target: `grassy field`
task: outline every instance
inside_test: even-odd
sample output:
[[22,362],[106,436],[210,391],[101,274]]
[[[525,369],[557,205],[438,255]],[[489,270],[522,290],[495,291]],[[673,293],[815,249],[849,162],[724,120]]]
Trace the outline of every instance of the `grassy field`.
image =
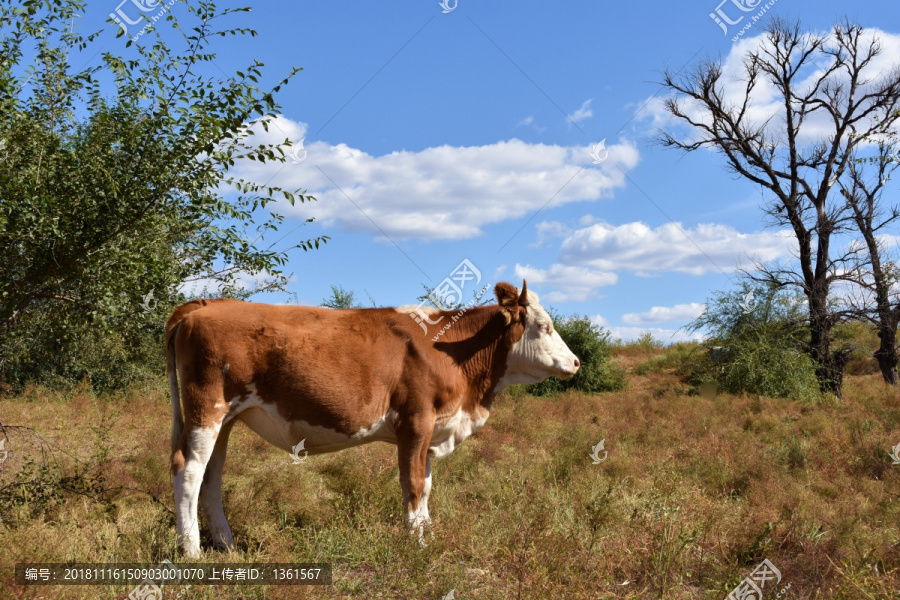
[[[239,548],[232,554],[208,552],[203,562],[332,562],[335,583],[328,587],[191,587],[181,598],[383,598],[440,599],[452,591],[456,600],[518,598],[723,598],[765,558],[781,570],[781,582],[767,584],[765,598],[801,598],[900,598],[900,469],[887,454],[900,440],[900,392],[884,387],[878,375],[848,376],[845,398],[813,405],[773,398],[697,395],[654,357],[665,349],[619,348],[615,360],[629,371],[627,391],[590,396],[573,393],[540,400],[513,390],[500,399],[488,424],[447,458],[436,463],[430,508],[435,522],[429,545],[422,549],[402,528],[395,447],[380,444],[309,459],[297,465],[240,424],[232,434],[224,485],[225,508]],[[45,482],[42,486],[7,486],[0,501],[0,598],[126,598],[133,586],[23,587],[14,585],[15,562],[177,562],[168,456],[170,408],[163,382],[111,398],[98,398],[81,390],[63,395],[40,389],[0,400],[0,422],[32,428],[46,443],[27,430],[11,430],[0,487],[22,480]],[[603,439],[608,456],[599,464],[591,464],[590,449]]]

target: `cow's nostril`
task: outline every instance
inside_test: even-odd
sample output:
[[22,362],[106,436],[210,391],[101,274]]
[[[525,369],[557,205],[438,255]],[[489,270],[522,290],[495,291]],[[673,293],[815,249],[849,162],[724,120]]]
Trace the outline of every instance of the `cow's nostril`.
[[577,368],[581,367],[580,366],[580,362],[576,357],[574,361],[574,366]]

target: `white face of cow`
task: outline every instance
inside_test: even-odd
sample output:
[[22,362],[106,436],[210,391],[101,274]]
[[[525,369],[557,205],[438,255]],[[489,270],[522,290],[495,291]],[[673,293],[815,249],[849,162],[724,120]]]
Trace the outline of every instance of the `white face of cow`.
[[525,330],[521,339],[515,343],[509,353],[504,383],[537,383],[551,376],[567,379],[575,374],[581,363],[555,330],[550,316],[540,304],[537,295],[530,291],[526,291],[528,302],[524,324]]

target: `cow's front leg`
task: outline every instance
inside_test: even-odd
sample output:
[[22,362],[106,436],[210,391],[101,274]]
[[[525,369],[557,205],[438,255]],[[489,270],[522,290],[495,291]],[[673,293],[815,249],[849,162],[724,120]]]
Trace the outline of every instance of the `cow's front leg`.
[[424,481],[419,499],[417,508],[408,507],[406,512],[407,516],[407,522],[410,529],[410,533],[418,535],[420,543],[424,544],[424,530],[431,525],[431,520],[429,515],[428,502],[432,482],[431,471],[431,456],[426,453],[426,458],[424,476]]
[[431,464],[428,451],[434,424],[434,419],[422,419],[417,423],[410,423],[408,427],[401,427],[398,433],[398,450],[400,483],[403,495],[403,505],[407,524],[411,534],[418,535],[420,543],[424,544],[424,529],[430,522],[427,503],[431,487]]

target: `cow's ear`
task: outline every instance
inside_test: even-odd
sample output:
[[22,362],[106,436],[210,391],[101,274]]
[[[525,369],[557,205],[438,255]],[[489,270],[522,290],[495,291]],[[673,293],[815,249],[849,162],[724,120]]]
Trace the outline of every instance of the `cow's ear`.
[[505,282],[500,282],[495,287],[495,292],[501,311],[505,318],[507,324],[517,321],[519,317],[519,296],[518,292],[514,286]]
[[518,299],[518,305],[522,307],[528,307],[529,303],[527,291],[527,281],[523,279],[523,284],[522,288],[521,293]]

